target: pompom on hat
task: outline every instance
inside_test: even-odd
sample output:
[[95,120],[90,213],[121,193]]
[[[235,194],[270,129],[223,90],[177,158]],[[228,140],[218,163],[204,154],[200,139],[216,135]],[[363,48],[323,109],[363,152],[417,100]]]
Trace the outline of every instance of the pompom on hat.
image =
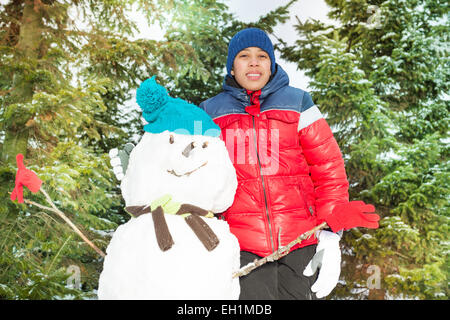
[[233,66],[234,60],[237,54],[244,49],[250,47],[256,47],[260,48],[265,51],[269,55],[271,62],[271,73],[274,74],[276,65],[274,52],[273,45],[270,39],[266,33],[262,30],[258,28],[248,28],[240,31],[234,35],[230,42],[228,48],[227,65],[227,72],[230,77],[231,75],[231,71]]
[[157,83],[154,76],[143,82],[137,90],[136,95],[136,100],[143,112],[143,117],[148,123],[144,127],[144,131],[152,133],[160,133],[167,130],[175,133],[191,135],[203,135],[215,137],[220,137],[220,129],[206,112],[195,105],[187,102],[179,98],[173,98],[169,96],[166,89]]

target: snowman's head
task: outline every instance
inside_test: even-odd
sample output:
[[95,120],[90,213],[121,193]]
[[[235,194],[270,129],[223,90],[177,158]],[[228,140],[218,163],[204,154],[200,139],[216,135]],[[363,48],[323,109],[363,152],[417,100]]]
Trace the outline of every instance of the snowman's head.
[[[137,100],[144,112],[144,118],[149,122],[144,127],[145,133],[141,140],[131,153],[127,170],[121,185],[122,193],[127,206],[149,205],[152,201],[166,194],[170,194],[175,202],[188,203],[216,213],[225,211],[232,204],[237,185],[236,174],[223,141],[219,138],[220,130],[203,110],[180,99],[172,99],[152,78],[143,83],[137,93]],[[151,104],[151,108],[145,107]]]
[[220,138],[197,135],[185,135],[167,131],[157,134],[145,133],[141,140],[131,153],[127,170],[121,185],[122,192],[127,206],[134,205],[148,205],[154,200],[166,194],[170,194],[175,201],[192,204],[216,213],[225,211],[233,202],[237,185],[236,174],[224,143]]

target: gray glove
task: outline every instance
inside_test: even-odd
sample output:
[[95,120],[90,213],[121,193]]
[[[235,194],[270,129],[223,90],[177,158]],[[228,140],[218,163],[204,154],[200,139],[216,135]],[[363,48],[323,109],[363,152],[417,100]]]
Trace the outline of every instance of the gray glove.
[[110,162],[113,169],[113,171],[117,179],[120,181],[122,180],[126,172],[128,166],[128,162],[130,155],[131,152],[135,146],[131,143],[128,143],[124,145],[123,149],[118,150],[120,149],[115,148],[110,150],[109,152]]

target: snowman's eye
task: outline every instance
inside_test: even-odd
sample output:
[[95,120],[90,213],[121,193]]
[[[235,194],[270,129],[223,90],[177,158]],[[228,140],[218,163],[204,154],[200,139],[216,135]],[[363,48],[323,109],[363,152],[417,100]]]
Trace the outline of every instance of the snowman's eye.
[[206,148],[208,146],[208,142],[207,141],[203,143],[202,148]]
[[169,140],[170,145],[171,144],[175,143],[174,142],[174,138],[171,134]]

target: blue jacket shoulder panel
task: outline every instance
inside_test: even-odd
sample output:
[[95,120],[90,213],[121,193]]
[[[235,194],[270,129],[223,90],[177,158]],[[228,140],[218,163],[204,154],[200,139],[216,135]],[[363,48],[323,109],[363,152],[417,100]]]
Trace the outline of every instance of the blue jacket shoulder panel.
[[310,94],[308,92],[304,91],[302,92],[304,92],[302,100],[302,108],[301,112],[305,111],[306,110],[315,105]]
[[217,95],[202,102],[199,106],[214,119],[218,117],[230,114],[245,114],[245,104],[238,100],[233,97],[233,96],[226,92],[222,92]]
[[[313,106],[314,104],[309,93],[301,89],[289,86],[289,80],[287,75],[283,69],[278,65],[278,71],[274,78],[263,88],[260,98],[261,111],[272,110],[291,110],[301,113]],[[217,95],[201,103],[200,107],[208,113],[213,119],[230,114],[246,114],[245,109],[250,103],[249,99],[244,89],[240,89],[228,86],[224,82],[224,91]]]
[[302,112],[303,106],[303,99],[306,92],[300,89],[289,86],[286,86],[281,88],[269,95],[262,101],[261,106],[261,111],[270,110],[290,110],[298,112]]

